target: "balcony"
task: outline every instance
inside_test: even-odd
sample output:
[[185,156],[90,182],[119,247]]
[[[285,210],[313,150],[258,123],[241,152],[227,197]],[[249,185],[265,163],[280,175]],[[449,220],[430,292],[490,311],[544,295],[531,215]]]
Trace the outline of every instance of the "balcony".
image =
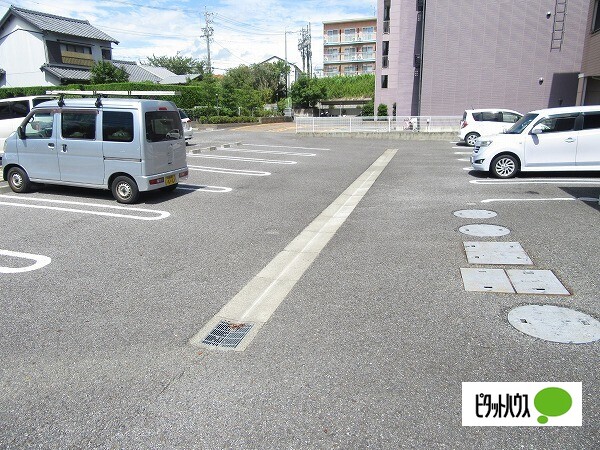
[[327,64],[337,63],[352,62],[370,61],[374,62],[376,58],[375,52],[355,52],[357,53],[345,54],[336,53],[334,54],[324,54],[324,63]]
[[362,34],[344,35],[336,35],[332,36],[328,35],[324,35],[324,45],[331,45],[348,44],[368,42],[376,42],[376,33],[360,33]]

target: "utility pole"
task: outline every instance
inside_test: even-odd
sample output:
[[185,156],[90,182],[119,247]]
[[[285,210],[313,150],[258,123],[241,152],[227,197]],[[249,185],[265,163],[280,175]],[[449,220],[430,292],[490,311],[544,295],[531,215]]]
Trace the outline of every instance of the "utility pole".
[[205,27],[202,28],[203,33],[200,37],[206,38],[207,54],[207,69],[208,73],[212,73],[212,69],[210,48],[210,44],[212,37],[214,33],[214,29],[209,25],[213,23],[214,13],[209,13],[205,6],[205,12],[204,16],[205,20]]
[[305,30],[304,27],[301,31],[301,35],[298,41],[298,49],[301,54],[303,66],[303,70],[310,78],[312,75],[312,60],[311,41],[311,37],[310,22]]

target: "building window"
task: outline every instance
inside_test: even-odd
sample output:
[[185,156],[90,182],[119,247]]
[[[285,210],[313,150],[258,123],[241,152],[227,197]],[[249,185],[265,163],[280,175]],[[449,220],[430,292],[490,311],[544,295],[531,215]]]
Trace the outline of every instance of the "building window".
[[352,42],[356,41],[356,29],[354,28],[350,28],[352,29],[345,29],[344,32],[344,42]]
[[91,47],[81,45],[73,44],[69,44],[61,43],[60,48],[62,63],[65,64],[70,64],[74,65],[91,67],[94,62]]
[[112,54],[111,49],[102,49],[102,59],[105,60],[112,60]]
[[357,67],[354,65],[348,65],[344,66],[344,74],[347,75],[356,75],[357,73]]
[[600,30],[600,0],[596,0],[595,3],[595,7],[593,25],[593,30],[591,31],[595,32]]
[[388,75],[382,75],[381,78],[381,85],[382,89],[387,89],[388,87]]

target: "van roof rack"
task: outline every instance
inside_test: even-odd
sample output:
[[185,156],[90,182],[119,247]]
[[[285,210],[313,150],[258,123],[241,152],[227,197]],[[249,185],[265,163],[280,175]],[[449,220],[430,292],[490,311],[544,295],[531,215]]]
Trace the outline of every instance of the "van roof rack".
[[109,96],[177,96],[182,94],[178,91],[107,91],[93,90],[89,91],[79,90],[50,90],[45,93],[51,95],[72,95],[91,96],[95,97],[102,96],[106,97]]

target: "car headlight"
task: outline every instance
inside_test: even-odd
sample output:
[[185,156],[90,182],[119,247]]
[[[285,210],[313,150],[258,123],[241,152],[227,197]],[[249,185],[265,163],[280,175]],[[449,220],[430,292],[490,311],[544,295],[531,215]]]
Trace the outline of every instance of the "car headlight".
[[482,147],[486,147],[492,144],[493,141],[491,140],[479,140],[476,144],[477,146]]

